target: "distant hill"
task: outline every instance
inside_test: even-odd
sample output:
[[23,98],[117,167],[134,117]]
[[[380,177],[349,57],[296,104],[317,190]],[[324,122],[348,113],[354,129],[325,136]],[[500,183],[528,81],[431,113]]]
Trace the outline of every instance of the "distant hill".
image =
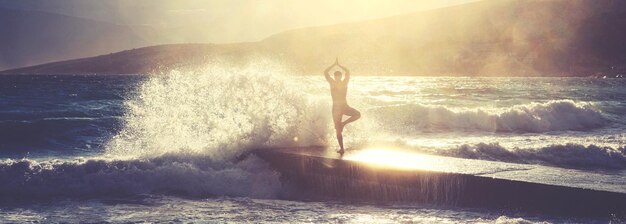
[[216,59],[228,60],[228,63],[244,63],[247,57],[251,56],[249,44],[241,44],[222,45],[204,44],[180,44],[162,45],[129,50],[100,56],[57,62],[4,71],[0,73],[9,74],[143,74],[176,68],[184,68],[202,65],[210,62]]
[[261,44],[300,65],[307,71],[319,70],[337,55],[356,68],[362,68],[363,73],[435,75],[446,74],[481,75],[585,75],[606,70],[611,67],[624,67],[626,61],[626,1],[610,0],[491,0],[365,22],[323,27],[316,27],[290,31],[272,36]]
[[[243,62],[261,57],[272,58],[303,74],[318,73],[337,56],[356,73],[376,75],[437,75],[558,76],[579,76],[626,71],[626,1],[610,0],[488,0],[468,4],[369,21],[293,30],[274,35],[260,42],[223,45],[166,45],[128,51],[91,58],[61,62],[7,71],[4,73],[144,73],[164,68],[197,65],[213,60],[232,60]],[[108,67],[105,61],[117,61]]]
[[91,56],[144,46],[153,45],[159,43],[152,30],[147,27],[135,26],[126,26],[73,17],[50,13],[34,11],[25,11],[0,8],[0,70],[44,63],[54,61]]

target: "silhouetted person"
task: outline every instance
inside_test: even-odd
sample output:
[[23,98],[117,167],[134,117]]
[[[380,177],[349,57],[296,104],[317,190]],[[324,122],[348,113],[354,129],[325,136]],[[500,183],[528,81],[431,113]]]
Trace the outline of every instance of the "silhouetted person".
[[[337,139],[339,144],[340,148],[337,152],[342,155],[345,151],[344,149],[342,132],[344,127],[348,124],[355,121],[361,117],[360,112],[353,108],[348,105],[346,99],[347,93],[347,89],[350,78],[350,73],[348,69],[339,64],[337,59],[335,63],[329,67],[324,71],[325,77],[330,85],[331,94],[333,102],[332,111],[333,120],[335,125]],[[343,70],[345,74],[345,76],[342,81],[342,74],[339,70],[334,73],[334,79],[330,77],[329,72],[334,66],[337,66]],[[342,122],[343,115],[351,116],[346,120]]]

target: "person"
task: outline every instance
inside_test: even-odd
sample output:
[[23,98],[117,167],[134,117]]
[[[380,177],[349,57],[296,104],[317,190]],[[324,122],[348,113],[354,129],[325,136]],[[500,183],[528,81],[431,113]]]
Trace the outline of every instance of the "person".
[[[361,116],[360,112],[348,105],[346,100],[348,85],[350,78],[350,71],[346,68],[338,63],[338,57],[334,64],[328,67],[324,72],[326,79],[330,85],[331,94],[333,103],[332,110],[332,116],[336,132],[337,139],[340,149],[336,151],[342,155],[345,151],[344,149],[342,132],[346,125],[359,119]],[[334,71],[334,80],[329,73],[333,67],[337,66],[346,74],[342,81],[342,71]],[[346,121],[342,121],[344,115],[350,116]]]

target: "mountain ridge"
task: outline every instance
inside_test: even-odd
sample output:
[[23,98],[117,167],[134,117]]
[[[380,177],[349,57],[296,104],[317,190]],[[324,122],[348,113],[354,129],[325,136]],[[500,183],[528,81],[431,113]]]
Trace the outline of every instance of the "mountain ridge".
[[40,11],[29,11],[0,8],[0,25],[3,31],[0,36],[0,68],[14,68],[62,60],[82,58],[88,56],[114,52],[137,47],[154,45],[159,42],[149,40],[154,32],[148,27],[119,25],[105,22]]
[[[356,73],[370,75],[441,75],[490,76],[581,76],[622,73],[626,70],[626,44],[621,40],[626,39],[626,7],[626,3],[610,0],[591,1],[587,0],[555,0],[549,1],[527,0],[504,0],[500,1],[483,1],[359,22],[294,29],[272,35],[258,42],[226,44],[167,45],[136,49],[133,58],[123,57],[122,52],[85,59],[81,61],[68,61],[3,71],[2,73],[151,73],[163,68],[172,68],[192,65],[197,66],[213,61],[233,61],[238,64],[246,63],[261,58],[270,58],[299,73],[306,74],[316,73],[337,56]],[[130,64],[121,68],[104,68],[98,65],[104,61],[117,61]],[[177,57],[163,57],[170,52]]]

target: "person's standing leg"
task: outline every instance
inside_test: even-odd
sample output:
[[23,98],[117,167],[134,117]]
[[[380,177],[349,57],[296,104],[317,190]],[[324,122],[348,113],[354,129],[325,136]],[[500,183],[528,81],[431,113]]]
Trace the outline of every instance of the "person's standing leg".
[[338,142],[338,143],[340,147],[340,152],[344,151],[343,140],[342,134],[342,130],[341,129],[337,129],[336,131],[336,135]]
[[333,109],[332,115],[335,126],[337,140],[340,147],[339,153],[343,153],[344,149],[342,133],[343,129],[342,119],[343,115],[343,112],[340,110]]

